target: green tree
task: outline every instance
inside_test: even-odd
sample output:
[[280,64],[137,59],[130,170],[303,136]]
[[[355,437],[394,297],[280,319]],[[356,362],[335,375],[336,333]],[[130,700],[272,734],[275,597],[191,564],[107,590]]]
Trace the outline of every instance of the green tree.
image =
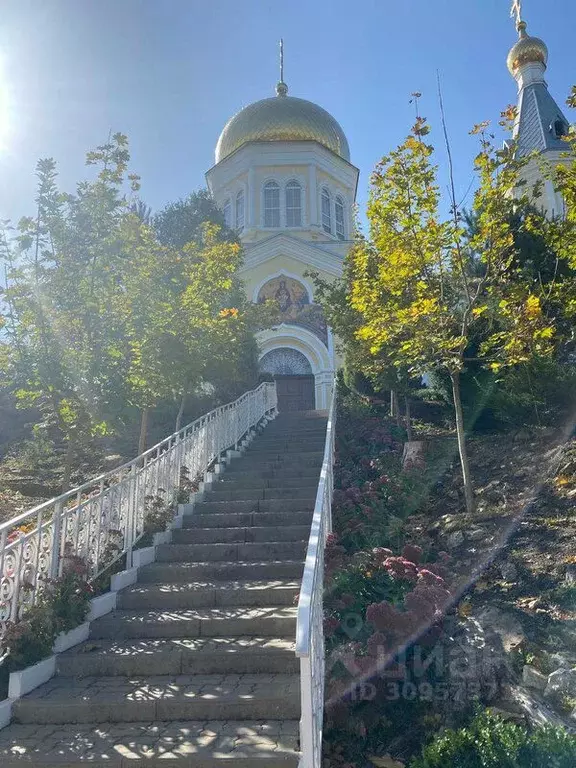
[[89,446],[95,437],[127,424],[135,410],[140,412],[140,449],[146,444],[148,413],[161,402],[181,403],[180,418],[186,396],[228,381],[254,379],[256,353],[253,332],[258,324],[258,310],[247,303],[236,275],[242,259],[241,248],[214,225],[201,225],[199,219],[182,246],[162,243],[136,196],[140,179],[128,171],[129,155],[127,139],[120,133],[87,155],[87,163],[97,171],[91,180],[79,182],[73,195],[58,190],[56,167],[52,159],[38,162],[37,215],[20,221],[15,249],[4,236],[0,248],[5,264],[5,289],[2,297],[10,385],[22,406],[37,406],[66,447],[63,487],[68,488],[73,460],[83,445]]
[[207,223],[219,226],[222,239],[236,241],[236,236],[226,228],[223,214],[206,189],[201,189],[192,193],[185,198],[168,204],[151,219],[159,240],[162,244],[182,249],[188,242],[196,242],[200,240],[203,226]]
[[[351,288],[348,302],[363,318],[356,337],[368,345],[371,356],[379,356],[416,376],[438,368],[446,371],[450,377],[467,510],[475,507],[467,449],[459,379],[466,364],[465,350],[479,323],[491,329],[479,351],[479,357],[494,370],[549,353],[554,330],[542,313],[540,299],[526,283],[516,279],[514,239],[509,221],[518,203],[519,172],[523,162],[515,158],[513,146],[495,151],[483,125],[474,130],[480,137],[480,151],[474,163],[479,181],[472,208],[477,218],[477,232],[467,241],[458,211],[453,207],[451,218],[444,221],[440,213],[441,199],[433,158],[434,148],[424,140],[430,131],[424,118],[419,118],[406,141],[382,160],[373,175],[368,211],[370,238],[365,247],[354,248],[351,253]],[[481,270],[474,255],[479,254]]]

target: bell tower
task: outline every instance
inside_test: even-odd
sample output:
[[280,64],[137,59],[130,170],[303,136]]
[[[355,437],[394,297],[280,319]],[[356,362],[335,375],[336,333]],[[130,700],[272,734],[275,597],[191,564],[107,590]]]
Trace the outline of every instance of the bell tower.
[[[507,61],[508,69],[518,84],[518,102],[517,115],[513,133],[518,156],[524,157],[536,152],[544,162],[555,165],[566,161],[561,155],[569,149],[563,138],[569,131],[569,122],[549,91],[545,76],[548,63],[548,49],[544,41],[527,33],[527,23],[521,19],[521,0],[513,0],[512,12],[515,17],[519,39],[509,52]],[[532,158],[524,171],[524,177],[530,186],[541,180],[544,186],[542,194],[534,203],[540,207],[551,217],[564,215],[564,202],[561,196],[555,189],[551,181],[543,177],[539,159]]]

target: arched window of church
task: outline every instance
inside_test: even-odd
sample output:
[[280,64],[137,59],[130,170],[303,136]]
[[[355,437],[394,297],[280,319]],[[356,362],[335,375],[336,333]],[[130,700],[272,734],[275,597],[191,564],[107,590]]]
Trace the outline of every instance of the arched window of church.
[[330,234],[332,233],[331,204],[331,196],[329,190],[325,187],[322,188],[321,203],[322,226],[324,231]]
[[232,225],[232,212],[231,201],[228,197],[224,203],[223,212],[225,225],[230,229]]
[[280,188],[277,182],[273,181],[268,181],[264,186],[264,227],[280,227]]
[[286,227],[298,227],[302,226],[302,190],[300,184],[296,181],[292,180],[287,183],[286,188]]
[[344,240],[345,238],[344,208],[344,203],[342,198],[339,195],[335,200],[335,224],[336,234],[339,240]]
[[244,193],[241,189],[238,193],[236,197],[236,230],[240,232],[244,229],[245,214],[244,211]]

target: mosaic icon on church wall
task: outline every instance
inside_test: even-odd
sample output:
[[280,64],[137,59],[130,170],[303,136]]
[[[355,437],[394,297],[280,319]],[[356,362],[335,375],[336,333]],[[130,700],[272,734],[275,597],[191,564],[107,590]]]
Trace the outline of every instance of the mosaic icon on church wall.
[[327,347],[328,342],[326,322],[321,307],[311,302],[307,289],[298,280],[281,275],[268,281],[260,290],[258,296],[258,303],[269,301],[273,302],[278,306],[279,314],[279,321],[299,326],[308,329],[321,339]]

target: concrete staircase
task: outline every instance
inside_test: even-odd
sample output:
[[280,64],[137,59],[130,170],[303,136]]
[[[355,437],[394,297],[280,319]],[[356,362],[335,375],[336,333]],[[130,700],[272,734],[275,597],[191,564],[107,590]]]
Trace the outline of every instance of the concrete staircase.
[[117,610],[92,623],[89,641],[57,657],[57,676],[13,705],[14,723],[0,733],[0,768],[20,768],[25,765],[58,768],[170,768],[216,768],[224,763],[231,768],[290,768],[298,766],[299,666],[294,653],[297,599],[324,447],[326,419],[322,412],[281,414],[253,442],[242,458],[236,459],[174,534],[172,543],[157,547],[155,562],[139,570],[137,583],[119,593]]

